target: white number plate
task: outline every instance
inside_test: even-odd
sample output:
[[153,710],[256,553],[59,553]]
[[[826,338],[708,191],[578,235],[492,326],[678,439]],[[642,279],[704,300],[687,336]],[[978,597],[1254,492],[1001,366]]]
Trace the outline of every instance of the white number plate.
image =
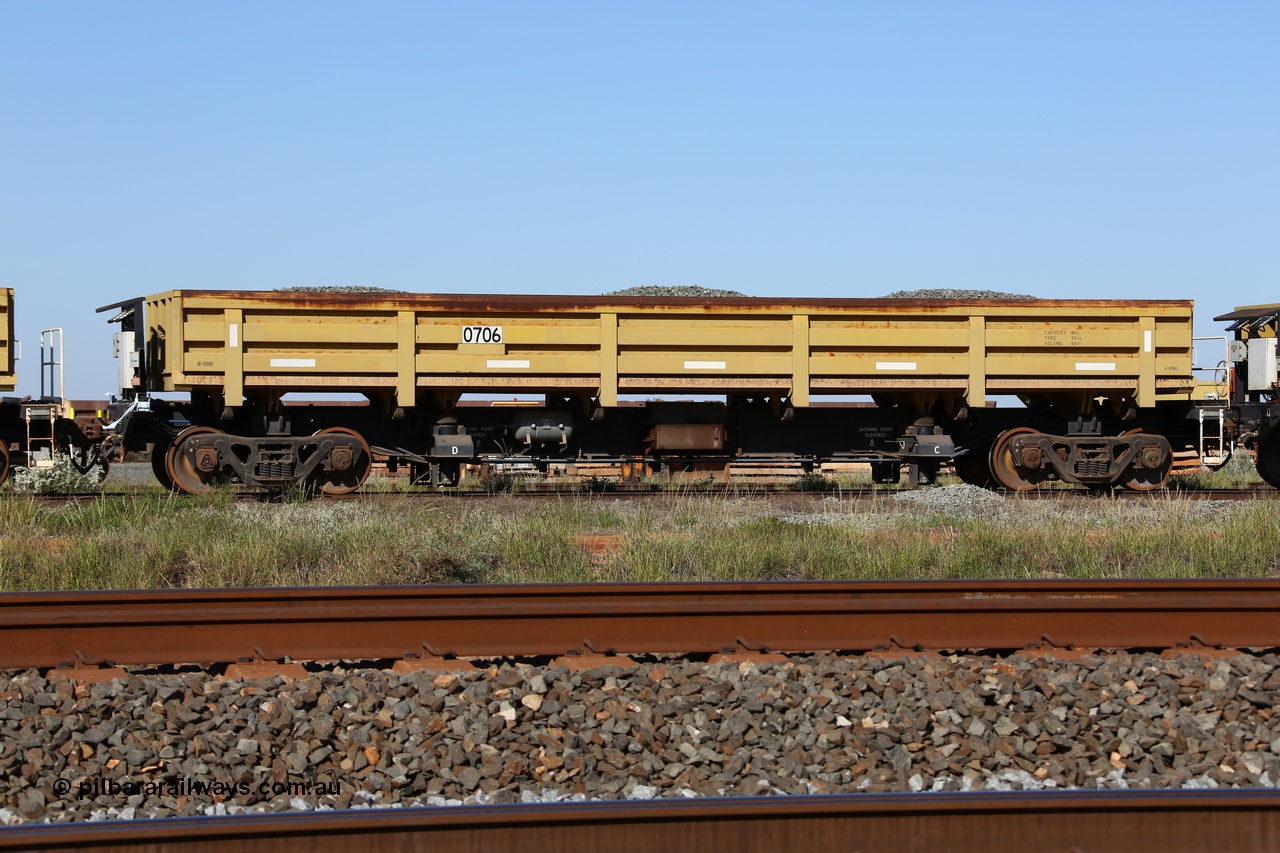
[[496,344],[503,342],[503,326],[462,326],[462,344]]

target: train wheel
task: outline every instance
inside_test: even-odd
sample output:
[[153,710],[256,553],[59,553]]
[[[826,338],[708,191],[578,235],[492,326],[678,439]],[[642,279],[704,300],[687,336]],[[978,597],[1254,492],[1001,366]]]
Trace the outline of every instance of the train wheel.
[[221,435],[220,431],[209,427],[196,426],[184,430],[173,441],[166,454],[166,471],[169,479],[177,489],[190,494],[210,493],[221,478],[218,467],[215,463],[210,470],[202,470],[187,452],[200,436]]
[[[312,482],[321,493],[328,495],[341,495],[353,492],[361,487],[370,473],[372,462],[372,455],[367,441],[357,432],[347,428],[335,427],[317,431],[313,436],[338,435],[352,436],[359,440],[359,447],[356,453],[348,460],[336,453],[331,459],[331,470],[319,470],[313,475]],[[344,462],[346,466],[338,470],[334,467],[337,462]]]
[[981,447],[972,449],[965,454],[952,458],[952,465],[957,476],[963,483],[989,489],[994,485],[989,462],[990,448]]
[[991,449],[989,457],[989,467],[991,475],[996,484],[1012,490],[1021,491],[1034,489],[1046,480],[1049,474],[1041,467],[1022,467],[1020,461],[1016,461],[1013,452],[1013,441],[1021,436],[1032,436],[1040,434],[1035,429],[1023,427],[1006,430],[998,436]]
[[8,445],[6,441],[0,440],[0,484],[2,484],[8,476],[10,469],[10,463]]
[[[1150,491],[1160,488],[1168,477],[1172,467],[1173,459],[1171,454],[1166,454],[1162,464],[1156,468],[1138,467],[1130,467],[1121,477],[1119,484],[1125,489],[1135,491]],[[1137,429],[1124,432],[1121,437],[1141,434],[1144,430]]]
[[1256,469],[1260,477],[1269,485],[1280,490],[1280,438],[1270,437],[1259,443],[1256,456]]

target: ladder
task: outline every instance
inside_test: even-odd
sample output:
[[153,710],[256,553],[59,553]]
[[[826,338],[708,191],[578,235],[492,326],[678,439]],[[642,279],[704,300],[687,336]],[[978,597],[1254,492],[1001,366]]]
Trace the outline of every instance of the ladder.
[[[63,380],[63,330],[59,328],[41,330],[40,353],[40,401],[22,404],[22,411],[26,429],[27,465],[32,468],[52,468],[55,464],[57,453],[56,423],[63,415],[65,396]],[[38,445],[48,444],[47,455]],[[37,426],[33,432],[33,423]]]
[[1198,407],[1199,433],[1199,452],[1202,462],[1206,467],[1215,468],[1225,463],[1231,455],[1231,450],[1224,438],[1223,414],[1226,407]]

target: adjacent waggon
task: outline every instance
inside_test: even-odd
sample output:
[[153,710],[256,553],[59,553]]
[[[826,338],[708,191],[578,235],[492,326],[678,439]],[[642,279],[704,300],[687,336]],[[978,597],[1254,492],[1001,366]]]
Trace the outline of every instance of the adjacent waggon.
[[0,429],[0,482],[7,477],[10,466],[10,447],[21,435],[20,426],[22,422],[18,398],[10,396],[16,387],[14,318],[13,313],[13,289],[0,287],[0,329],[4,330],[0,344],[0,396]]
[[[433,486],[456,484],[464,466],[524,463],[544,469],[564,462],[614,466],[621,471],[707,472],[753,461],[808,470],[829,462],[870,462],[876,480],[930,483],[948,461],[966,482],[1024,490],[1049,480],[1146,490],[1162,485],[1176,459],[1201,458],[1206,402],[1193,372],[1192,305],[1190,301],[672,298],[460,295],[175,290],[106,307],[122,326],[117,338],[125,411],[113,426],[127,450],[153,447],[152,464],[160,480],[191,493],[233,480],[264,488],[302,486],[333,494],[359,489],[376,458]],[[536,397],[538,402],[509,406],[462,405],[464,397]],[[325,392],[359,393],[362,403],[292,403]],[[1017,398],[1023,404],[988,405],[988,397]],[[1216,418],[1229,400],[1209,399]],[[839,402],[868,397],[875,405]]]
[[43,330],[40,345],[40,393],[37,397],[13,395],[17,382],[15,364],[19,351],[15,336],[14,313],[14,290],[0,287],[0,436],[0,483],[8,477],[11,467],[52,467],[61,455],[83,473],[93,472],[99,478],[106,475],[107,461],[99,452],[104,438],[101,421],[96,412],[85,416],[78,416],[63,397],[61,386],[61,329]]

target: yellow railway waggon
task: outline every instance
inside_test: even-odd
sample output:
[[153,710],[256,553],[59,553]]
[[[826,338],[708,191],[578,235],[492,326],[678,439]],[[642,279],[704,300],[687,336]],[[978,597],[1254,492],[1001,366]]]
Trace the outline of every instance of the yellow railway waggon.
[[0,392],[11,392],[15,390],[17,378],[15,368],[15,334],[13,309],[14,293],[11,288],[0,288]]
[[[118,424],[127,448],[152,444],[156,476],[182,490],[196,493],[233,478],[258,487],[306,485],[331,494],[360,487],[375,458],[410,467],[414,479],[436,486],[454,484],[465,464],[523,462],[542,467],[568,461],[619,464],[630,470],[703,471],[751,460],[813,466],[830,461],[869,461],[878,481],[896,481],[906,466],[913,483],[930,483],[948,461],[966,482],[1026,490],[1053,479],[1099,487],[1155,488],[1165,481],[1176,455],[1196,448],[1191,301],[670,298],[174,290],[109,306],[120,324],[121,386],[129,410]],[[365,405],[291,405],[288,397],[323,392],[358,393]],[[536,395],[540,400],[516,407],[461,405],[464,396]],[[851,397],[871,398],[875,405],[831,405]],[[156,398],[161,392],[184,392],[190,400]],[[1016,398],[1021,403],[988,405],[989,397]]]

